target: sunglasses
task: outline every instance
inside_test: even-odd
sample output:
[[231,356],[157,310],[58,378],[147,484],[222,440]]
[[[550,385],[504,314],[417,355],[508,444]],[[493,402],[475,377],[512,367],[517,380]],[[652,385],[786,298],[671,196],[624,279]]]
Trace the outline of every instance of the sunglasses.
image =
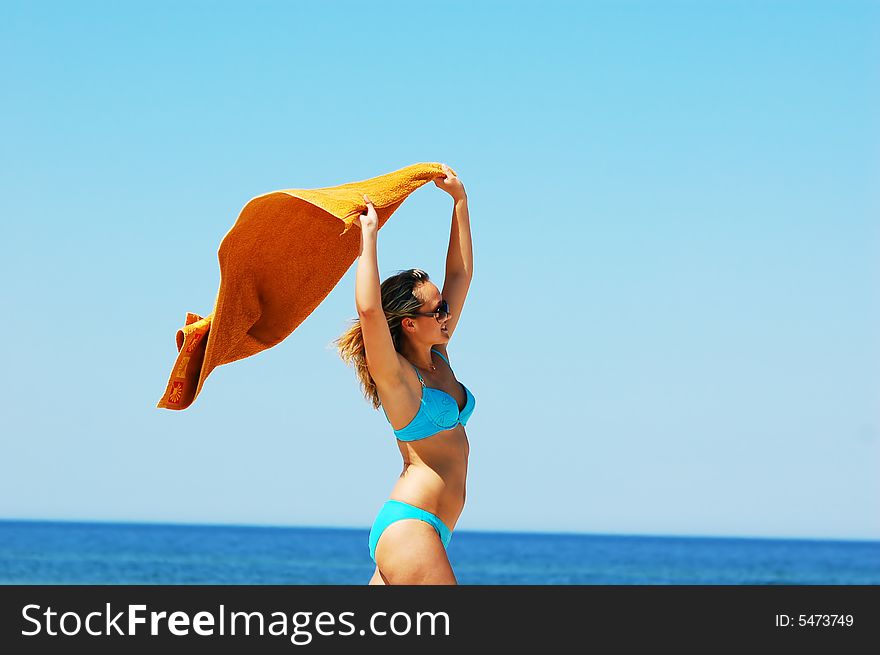
[[432,316],[441,324],[450,314],[447,301],[443,300],[435,311],[430,313],[413,313],[412,316]]

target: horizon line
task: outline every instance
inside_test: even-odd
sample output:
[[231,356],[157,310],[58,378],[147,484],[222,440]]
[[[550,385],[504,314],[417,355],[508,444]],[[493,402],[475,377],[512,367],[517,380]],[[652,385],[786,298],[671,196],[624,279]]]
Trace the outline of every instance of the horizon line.
[[[533,530],[483,529],[459,529],[457,533],[511,534],[521,535],[526,534],[557,536],[611,537],[642,538],[758,540],[789,541],[810,541],[860,543],[880,543],[880,538],[792,536],[685,534],[618,533]],[[160,520],[81,519],[27,518],[10,518],[0,517],[0,523],[61,523],[87,525],[136,525],[151,526],[274,529],[348,530],[369,531],[370,526],[344,526],[278,524],[195,522]]]

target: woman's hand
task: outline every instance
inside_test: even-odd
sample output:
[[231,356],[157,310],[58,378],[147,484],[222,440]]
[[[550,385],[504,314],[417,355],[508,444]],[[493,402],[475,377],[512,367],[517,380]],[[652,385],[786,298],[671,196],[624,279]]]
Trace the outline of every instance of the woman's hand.
[[434,182],[437,187],[447,192],[457,201],[466,198],[466,193],[463,185],[460,181],[445,164],[441,164],[446,177],[440,177],[434,178]]
[[366,213],[360,214],[354,221],[361,229],[362,233],[375,234],[378,229],[378,216],[372,203],[366,194],[362,195],[367,205]]

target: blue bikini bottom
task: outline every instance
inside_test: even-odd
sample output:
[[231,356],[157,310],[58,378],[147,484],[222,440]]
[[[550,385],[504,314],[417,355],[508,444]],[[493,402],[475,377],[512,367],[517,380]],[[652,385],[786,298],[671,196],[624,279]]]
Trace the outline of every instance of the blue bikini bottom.
[[403,519],[418,519],[426,522],[433,526],[438,533],[445,549],[452,537],[452,531],[434,514],[411,504],[395,500],[388,500],[383,505],[372,526],[369,537],[369,546],[370,556],[375,563],[375,552],[377,544],[382,533],[390,524]]

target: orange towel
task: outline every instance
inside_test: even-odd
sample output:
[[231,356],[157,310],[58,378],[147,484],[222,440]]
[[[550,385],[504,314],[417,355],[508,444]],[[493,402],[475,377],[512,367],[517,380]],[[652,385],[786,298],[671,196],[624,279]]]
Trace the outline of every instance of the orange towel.
[[176,334],[178,354],[165,393],[156,407],[179,410],[187,408],[199,394],[206,378],[215,367],[248,357],[278,344],[293,332],[330,292],[353,263],[359,252],[360,236],[357,228],[350,230],[355,219],[367,209],[362,195],[366,193],[376,208],[380,228],[411,193],[427,182],[444,175],[440,163],[421,163],[363,181],[312,190],[292,189],[273,192],[254,198],[245,205],[236,222],[221,242],[218,254],[221,273],[220,285],[213,312],[205,317],[187,312],[185,324]]

